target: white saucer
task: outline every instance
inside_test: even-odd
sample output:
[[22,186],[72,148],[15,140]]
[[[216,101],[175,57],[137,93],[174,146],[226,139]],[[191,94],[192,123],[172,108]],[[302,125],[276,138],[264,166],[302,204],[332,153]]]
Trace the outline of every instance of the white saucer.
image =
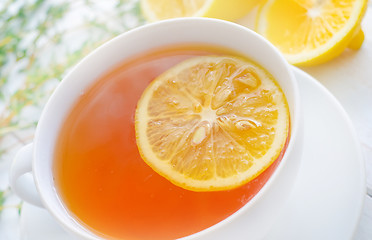
[[[298,80],[300,88],[305,122],[305,132],[304,152],[300,171],[296,186],[288,204],[283,210],[282,214],[264,240],[295,240],[299,239],[304,240],[308,239],[327,240],[331,239],[344,240],[351,240],[360,218],[365,194],[365,181],[363,159],[357,138],[349,118],[337,100],[316,80],[301,70],[294,68],[295,74]],[[21,240],[60,240],[73,239],[72,236],[66,234],[46,211],[28,204],[24,204],[21,216]]]
[[342,107],[333,95],[315,79],[301,70],[294,68],[295,75],[298,80],[304,109],[304,148],[303,159],[296,185],[292,196],[281,216],[264,240],[279,240],[283,239],[290,240],[327,240],[331,239],[344,240],[352,239],[360,218],[366,193],[364,161],[362,155],[360,146],[350,119]]

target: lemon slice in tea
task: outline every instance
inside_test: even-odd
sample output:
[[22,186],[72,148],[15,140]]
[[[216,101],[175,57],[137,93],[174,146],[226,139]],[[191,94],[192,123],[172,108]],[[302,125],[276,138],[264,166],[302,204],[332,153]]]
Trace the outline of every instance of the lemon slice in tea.
[[192,191],[211,191],[232,189],[242,185],[253,179],[266,169],[273,161],[277,159],[286,143],[289,127],[289,111],[285,96],[271,75],[265,70],[254,63],[241,58],[225,56],[201,56],[186,60],[173,67],[158,77],[145,89],[137,106],[135,124],[137,144],[142,157],[149,166],[176,185]]

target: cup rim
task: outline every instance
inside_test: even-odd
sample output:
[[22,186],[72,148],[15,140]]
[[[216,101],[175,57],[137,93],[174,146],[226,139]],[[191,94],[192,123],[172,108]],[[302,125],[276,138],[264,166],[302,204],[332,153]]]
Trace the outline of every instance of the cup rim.
[[[237,218],[254,207],[267,192],[283,170],[294,147],[294,142],[298,141],[299,136],[300,122],[301,117],[300,104],[299,88],[290,65],[285,59],[278,49],[263,37],[252,30],[233,22],[229,22],[224,20],[196,17],[170,19],[144,25],[123,33],[106,42],[91,52],[76,64],[63,79],[50,97],[40,117],[38,126],[36,130],[34,141],[33,162],[33,173],[35,182],[41,198],[42,202],[47,209],[64,228],[71,231],[80,236],[91,239],[101,239],[99,236],[91,235],[89,230],[85,228],[86,234],[71,228],[71,225],[62,220],[55,210],[56,203],[47,201],[44,194],[47,191],[55,191],[55,189],[45,189],[41,187],[42,177],[43,174],[38,166],[40,157],[45,157],[42,153],[43,145],[40,139],[45,132],[43,126],[48,120],[46,113],[52,112],[51,108],[55,105],[55,96],[64,94],[61,86],[67,85],[66,80],[72,78],[74,73],[90,60],[95,58],[98,53],[106,51],[108,47],[116,42],[122,41],[123,38],[157,27],[165,27],[169,25],[184,23],[191,24],[204,24],[225,25],[238,30],[247,32],[252,37],[257,38],[269,48],[273,55],[277,55],[281,62],[288,77],[288,80],[293,88],[293,116],[291,119],[290,137],[287,148],[282,159],[265,184],[251,200],[235,212],[216,224],[199,232],[197,232],[181,239],[192,239],[202,237],[212,231],[228,223]],[[113,64],[106,69],[112,69]],[[58,129],[53,130],[58,131]]]

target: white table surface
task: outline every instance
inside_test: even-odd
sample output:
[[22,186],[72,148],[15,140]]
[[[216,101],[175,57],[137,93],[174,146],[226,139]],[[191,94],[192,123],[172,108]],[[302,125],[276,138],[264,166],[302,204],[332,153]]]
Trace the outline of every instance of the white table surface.
[[[370,0],[366,15],[362,23],[362,27],[365,33],[365,40],[362,48],[358,51],[346,51],[339,57],[327,63],[313,67],[300,68],[311,75],[327,88],[338,100],[349,115],[354,125],[362,147],[366,171],[366,180],[369,191],[365,198],[365,203],[358,228],[356,230],[354,240],[368,240],[372,239],[372,4]],[[0,240],[12,240],[19,239],[19,215],[16,209],[11,208],[3,211],[0,218]],[[9,161],[0,165],[0,185],[6,184],[8,175],[6,171]],[[17,203],[19,200],[14,196],[7,200],[10,205],[12,202]]]

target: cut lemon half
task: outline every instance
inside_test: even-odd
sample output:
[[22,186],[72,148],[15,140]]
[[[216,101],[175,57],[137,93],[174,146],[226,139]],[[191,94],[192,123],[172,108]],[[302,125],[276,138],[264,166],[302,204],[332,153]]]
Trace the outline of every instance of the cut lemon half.
[[270,74],[256,64],[241,58],[222,56],[202,56],[189,59],[173,67],[158,77],[146,88],[138,102],[135,119],[135,124],[137,144],[142,157],[149,166],[176,185],[194,191],[210,191],[231,189],[244,184],[256,177],[278,158],[284,146],[288,135],[289,123],[289,111],[285,96]]
[[186,0],[141,0],[141,7],[143,14],[148,21],[156,21],[170,18],[183,17],[205,17],[216,18],[233,21],[242,17],[248,13],[257,3],[259,0]]
[[316,65],[327,61],[339,55],[348,47],[352,49],[359,49],[362,44],[364,39],[364,35],[360,27],[360,24],[365,12],[367,4],[367,0],[346,0],[342,1],[336,0],[268,0],[260,9],[257,17],[256,30],[280,49],[290,63],[297,65]]

